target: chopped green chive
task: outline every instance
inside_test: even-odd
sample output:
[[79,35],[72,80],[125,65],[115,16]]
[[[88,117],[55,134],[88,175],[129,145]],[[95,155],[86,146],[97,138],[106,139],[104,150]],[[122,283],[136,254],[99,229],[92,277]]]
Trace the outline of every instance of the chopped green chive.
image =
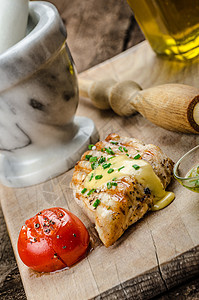
[[127,154],[125,155],[129,157],[129,154]]
[[128,151],[126,147],[123,147],[123,149],[125,152],[129,152]]
[[107,209],[108,210],[110,210],[111,209],[110,205]]
[[88,147],[89,150],[92,150],[92,147],[94,147],[93,143],[92,145],[91,143]]
[[98,163],[102,163],[106,161],[105,157],[101,156],[98,162]]
[[111,180],[114,181],[118,178],[115,177]]
[[110,160],[116,156],[112,156],[107,159]]
[[135,155],[133,159],[138,159],[142,156],[139,154],[136,155],[136,157]]
[[93,156],[95,157],[90,157],[89,161],[92,162],[96,162],[97,160],[97,156]]
[[196,180],[195,183],[195,187],[199,187],[199,180]]
[[109,190],[112,186],[112,183],[110,182],[107,183],[107,187]]
[[110,168],[107,172],[107,173],[111,174],[110,173],[114,172],[114,169]]
[[115,182],[108,182],[107,184],[107,188],[109,189],[113,187],[111,186],[117,186],[117,183]]
[[117,145],[118,143],[119,142],[111,141],[111,144]]
[[91,189],[87,194],[88,196],[92,194],[92,193],[96,191],[96,189]]
[[131,166],[136,170],[137,170],[141,167],[136,164],[135,164]]
[[85,160],[89,160],[92,156],[93,155],[86,155],[85,158]]
[[93,172],[90,177],[89,182],[93,179],[94,175]]
[[87,188],[84,188],[81,192],[83,195],[87,190]]
[[100,200],[98,198],[93,204],[94,208],[98,208],[96,207],[100,204]]
[[105,148],[105,150],[108,154],[113,155],[115,155],[114,151],[109,147],[110,148]]
[[125,166],[121,166],[123,167],[118,168],[118,171],[123,170],[121,169],[125,168]]
[[123,146],[119,146],[118,149],[122,152],[123,152],[122,147]]
[[92,170],[96,169],[98,167],[98,163],[94,162],[91,164],[91,166]]
[[104,175],[96,175],[95,178],[97,180],[101,179],[103,176]]
[[101,148],[101,152],[105,152],[105,148]]
[[111,165],[111,163],[105,163],[102,165],[103,169],[109,168]]

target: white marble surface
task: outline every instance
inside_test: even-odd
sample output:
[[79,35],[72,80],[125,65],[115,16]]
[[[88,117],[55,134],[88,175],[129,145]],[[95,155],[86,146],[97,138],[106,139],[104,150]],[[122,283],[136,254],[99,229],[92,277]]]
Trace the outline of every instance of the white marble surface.
[[15,44],[21,40],[25,36],[26,32],[28,15],[29,1],[30,0],[0,0],[0,54],[2,53]]
[[13,152],[0,152],[0,180],[2,184],[11,187],[23,187],[33,185],[50,179],[66,171],[73,167],[84,151],[86,151],[88,144],[95,143],[98,139],[98,135],[94,123],[90,119],[83,117],[76,117],[73,124],[68,127],[68,129],[73,136],[69,141],[64,140],[65,133],[63,131],[63,139],[59,139],[59,133],[52,129],[51,145],[50,143],[50,139],[46,142],[45,137],[43,145],[34,143],[29,144],[28,146],[17,150]]
[[53,5],[43,2],[31,2],[30,7],[29,27],[27,36],[0,56],[0,87],[0,181],[5,185],[13,187],[21,187],[35,184],[46,180],[66,171],[74,165],[90,142],[96,142],[97,138],[96,130],[93,122],[86,118],[74,117],[78,104],[78,89],[76,73],[71,55],[66,43],[66,33],[61,19]]

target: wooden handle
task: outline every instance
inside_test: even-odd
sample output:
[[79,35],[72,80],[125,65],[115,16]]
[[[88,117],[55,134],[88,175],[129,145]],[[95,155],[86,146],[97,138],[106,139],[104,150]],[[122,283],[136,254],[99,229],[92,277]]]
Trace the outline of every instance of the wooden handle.
[[80,96],[90,97],[95,106],[101,109],[108,109],[111,107],[118,115],[125,116],[129,116],[137,112],[141,114],[150,121],[157,125],[169,130],[178,131],[188,133],[199,133],[199,89],[191,86],[180,84],[166,84],[154,87],[144,90],[136,83],[132,81],[117,82],[113,80],[105,80],[97,82],[87,81],[79,79]]
[[134,100],[133,103],[134,106],[142,115],[155,124],[169,130],[178,131],[188,133],[199,133],[199,120],[195,120],[193,115],[194,109],[199,112],[199,107],[195,105],[199,102],[199,89],[189,86],[181,84],[165,84],[159,86],[147,89],[140,92]]

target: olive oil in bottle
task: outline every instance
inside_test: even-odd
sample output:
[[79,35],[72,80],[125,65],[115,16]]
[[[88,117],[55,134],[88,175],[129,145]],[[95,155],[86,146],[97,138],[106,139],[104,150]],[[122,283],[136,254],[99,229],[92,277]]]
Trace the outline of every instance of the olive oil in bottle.
[[132,9],[139,24],[151,46],[156,53],[175,58],[179,60],[185,60],[195,58],[199,53],[199,0],[126,0]]

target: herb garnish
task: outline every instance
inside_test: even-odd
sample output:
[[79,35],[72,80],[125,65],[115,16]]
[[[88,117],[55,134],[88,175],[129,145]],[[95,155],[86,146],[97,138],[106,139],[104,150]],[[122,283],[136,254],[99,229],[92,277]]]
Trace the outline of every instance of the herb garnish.
[[107,159],[110,160],[116,156],[112,156]]
[[113,172],[115,171],[113,170],[115,169],[111,168],[106,172],[110,174]]
[[117,183],[115,182],[108,182],[107,184],[107,188],[109,189],[113,187],[111,186],[117,186]]
[[126,147],[123,147],[123,149],[125,152],[129,152],[128,151]]
[[96,189],[92,189],[86,194],[89,196],[96,191]]
[[112,186],[112,183],[110,182],[107,183],[107,187],[109,190]]
[[94,208],[98,208],[96,207],[100,204],[100,200],[98,198],[93,204]]
[[97,160],[97,156],[93,156],[95,157],[90,157],[89,161],[92,162],[96,162]]
[[142,155],[138,154],[132,159],[139,159],[141,156]]
[[119,146],[118,149],[122,152],[123,152],[122,147],[123,146]]
[[118,171],[123,170],[121,169],[125,168],[125,166],[121,166],[123,167],[118,168]]
[[113,155],[115,155],[114,151],[109,147],[110,148],[105,148],[105,150],[108,154]]
[[100,164],[106,161],[105,157],[101,156],[99,160],[98,161],[99,165]]
[[111,165],[111,163],[105,163],[102,165],[103,169],[109,168]]
[[83,195],[87,190],[87,188],[84,188],[81,192]]
[[92,170],[96,169],[98,167],[98,163],[94,162],[91,164],[91,166]]
[[111,144],[117,145],[118,143],[119,142],[111,141]]
[[195,187],[199,187],[199,180],[196,180],[195,183]]
[[93,179],[94,175],[93,172],[90,177],[89,182]]
[[136,170],[137,170],[141,167],[136,164],[135,164],[131,166]]
[[92,150],[92,147],[94,147],[93,143],[92,145],[91,143],[88,147],[89,150]]
[[86,159],[87,161],[93,156],[91,155],[86,155],[85,157],[85,161]]
[[101,179],[103,176],[104,175],[96,175],[95,178],[97,180]]

